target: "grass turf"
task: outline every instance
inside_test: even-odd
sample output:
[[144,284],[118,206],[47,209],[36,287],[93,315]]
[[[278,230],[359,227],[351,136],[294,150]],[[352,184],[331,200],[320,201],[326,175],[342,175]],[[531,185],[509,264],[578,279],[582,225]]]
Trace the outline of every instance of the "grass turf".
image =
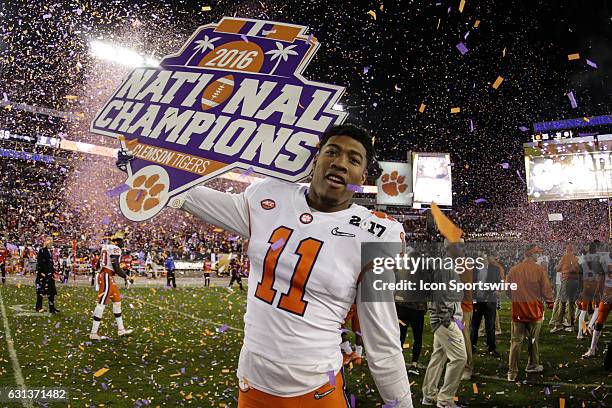
[[[235,372],[242,340],[242,330],[245,305],[245,293],[238,290],[229,293],[225,288],[180,288],[176,290],[136,287],[124,292],[123,309],[126,326],[136,329],[131,338],[117,338],[111,307],[105,311],[100,333],[112,337],[110,341],[92,342],[88,339],[96,293],[88,287],[59,285],[57,303],[61,311],[59,315],[22,316],[14,306],[32,307],[35,295],[33,286],[7,285],[1,289],[17,354],[27,388],[62,387],[70,391],[69,407],[104,406],[130,407],[143,405],[160,406],[236,407],[237,383]],[[498,360],[482,352],[475,354],[476,375],[473,380],[462,382],[458,391],[459,404],[474,407],[558,407],[563,397],[566,407],[597,406],[610,402],[612,377],[603,372],[601,355],[591,360],[581,360],[580,356],[588,347],[587,340],[577,342],[573,333],[550,334],[548,324],[543,325],[540,346],[541,359],[546,369],[542,374],[519,374],[520,383],[509,383],[505,381],[509,343],[509,303],[502,308],[502,335],[498,337],[498,350],[503,356]],[[347,395],[354,394],[357,407],[373,407],[383,405],[366,365],[346,370]],[[15,387],[15,377],[6,345],[4,329],[0,323],[0,387]],[[425,369],[421,369],[421,375],[411,379],[415,406],[420,406],[420,390]],[[426,364],[431,350],[432,336],[427,321],[421,363]],[[520,360],[523,368],[526,363],[526,343]],[[604,333],[599,345],[604,346],[611,336]],[[109,368],[106,373],[96,378],[93,374],[103,368]],[[410,347],[404,349],[406,360],[410,361]],[[50,407],[68,405],[63,403],[50,403]],[[407,343],[411,342],[410,330]]]

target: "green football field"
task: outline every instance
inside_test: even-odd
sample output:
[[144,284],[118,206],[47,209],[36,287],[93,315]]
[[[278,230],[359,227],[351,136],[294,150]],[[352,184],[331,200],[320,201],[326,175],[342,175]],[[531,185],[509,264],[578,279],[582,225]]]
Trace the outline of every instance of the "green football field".
[[[242,338],[245,292],[227,290],[221,287],[168,289],[136,287],[124,292],[123,309],[125,325],[136,330],[129,339],[117,338],[111,307],[106,308],[100,332],[113,338],[103,342],[91,342],[88,337],[96,294],[90,287],[58,285],[57,303],[62,313],[55,316],[31,313],[35,295],[33,286],[8,284],[0,289],[8,324],[26,388],[61,387],[69,390],[69,403],[52,403],[47,406],[98,407],[171,406],[237,407],[237,381],[235,375]],[[481,351],[475,357],[476,376],[470,382],[462,382],[458,394],[458,404],[473,407],[559,407],[563,398],[565,407],[603,406],[612,402],[612,376],[603,374],[601,355],[591,360],[581,360],[580,356],[588,347],[587,340],[578,343],[574,334],[550,335],[548,325],[544,324],[540,350],[545,370],[542,374],[520,374],[519,384],[505,381],[509,343],[509,304],[502,309],[502,335],[498,337],[498,349],[503,358],[496,359]],[[357,408],[383,406],[366,365],[346,370],[348,395],[354,394]],[[0,388],[16,386],[16,381],[4,324],[0,324]],[[433,340],[427,325],[421,364],[427,364]],[[415,405],[420,407],[422,371],[420,376],[411,379]],[[600,341],[601,346],[606,344],[611,335],[605,334]],[[526,343],[520,364],[526,365]],[[22,406],[18,404],[0,403],[0,406]],[[409,362],[409,345],[404,351]],[[109,369],[96,378],[101,369]],[[406,343],[412,342],[410,333]]]

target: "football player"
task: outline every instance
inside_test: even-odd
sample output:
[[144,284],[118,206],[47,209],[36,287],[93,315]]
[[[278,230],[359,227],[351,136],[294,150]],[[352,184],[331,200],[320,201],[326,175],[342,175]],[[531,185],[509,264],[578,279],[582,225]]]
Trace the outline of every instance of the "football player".
[[118,286],[114,283],[114,276],[117,275],[125,279],[128,283],[128,288],[133,283],[133,279],[125,274],[119,264],[121,256],[121,249],[124,237],[122,233],[117,233],[110,238],[111,244],[107,244],[102,246],[100,254],[100,270],[97,277],[98,287],[98,293],[97,304],[93,313],[93,322],[90,334],[90,339],[95,340],[100,340],[104,338],[98,334],[99,327],[103,314],[105,308],[109,301],[113,302],[113,312],[116,320],[118,331],[118,335],[121,337],[130,335],[134,330],[124,328],[121,305],[121,297]]
[[581,356],[584,358],[590,358],[596,356],[597,347],[598,341],[603,331],[603,327],[612,308],[612,259],[608,253],[602,256],[602,266],[605,274],[600,282],[600,285],[603,289],[602,295],[598,307],[598,313],[593,330],[590,349],[586,353]]
[[412,407],[411,393],[401,346],[395,306],[391,298],[391,302],[368,302],[361,299],[361,244],[365,242],[404,243],[403,225],[384,214],[350,202],[357,188],[365,183],[368,166],[375,161],[371,136],[365,131],[349,124],[331,127],[321,138],[318,152],[313,162],[313,176],[309,187],[269,178],[251,185],[241,194],[224,193],[202,186],[191,189],[183,197],[182,209],[205,221],[249,239],[248,256],[251,262],[246,309],[244,343],[240,354],[237,373],[240,388],[238,408],[268,407],[309,407],[332,408],[347,406],[342,372],[341,333],[340,328],[355,298],[370,369],[384,402],[399,408]]
[[[589,306],[593,302],[599,302],[598,290],[600,289],[600,281],[603,276],[603,268],[600,260],[601,254],[597,252],[599,242],[595,241],[590,244],[587,249],[587,253],[578,258],[583,277],[583,288],[578,300],[577,304],[580,311],[578,322],[578,332],[577,339],[581,340],[585,331],[583,327]],[[592,331],[598,314],[598,307],[595,307],[595,310],[588,325],[588,330]]]

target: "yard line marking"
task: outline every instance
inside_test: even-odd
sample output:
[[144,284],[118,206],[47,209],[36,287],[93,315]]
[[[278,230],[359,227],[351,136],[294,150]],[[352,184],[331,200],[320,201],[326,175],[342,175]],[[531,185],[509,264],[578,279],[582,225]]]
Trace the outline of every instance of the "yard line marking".
[[[596,384],[584,384],[574,383],[560,382],[562,381],[557,382],[541,381],[543,382],[529,381],[524,382],[528,385],[542,385],[553,386],[557,385],[574,387],[577,388],[581,387],[586,388],[594,388],[598,387],[603,388],[612,388],[612,385]],[[482,378],[494,380],[498,380],[504,382],[508,382],[506,378],[502,378],[495,376],[482,375],[478,375],[474,378]]]
[[[9,355],[11,359],[15,378],[17,386],[22,390],[27,390],[21,370],[21,369],[14,346],[14,344],[10,330],[10,328],[2,295],[2,290],[0,287],[0,311],[2,315],[3,323],[6,337],[6,341],[8,346]],[[22,405],[29,408],[33,407],[33,402],[29,399],[22,399]]]
[[[152,302],[146,302],[139,299],[129,297],[124,295],[123,298],[131,300],[137,302],[142,303],[156,307],[162,310],[172,312],[190,318],[194,320],[201,321],[207,323],[213,324],[217,326],[222,326],[225,324],[202,318],[176,310],[170,309],[154,303]],[[244,332],[244,329],[237,328],[227,325],[228,329],[240,332]]]

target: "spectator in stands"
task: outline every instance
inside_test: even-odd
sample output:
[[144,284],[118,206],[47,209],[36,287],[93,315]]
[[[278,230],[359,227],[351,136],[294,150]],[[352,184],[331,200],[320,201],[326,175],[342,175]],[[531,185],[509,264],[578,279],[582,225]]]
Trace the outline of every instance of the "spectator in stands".
[[53,240],[50,238],[46,238],[43,244],[43,247],[39,250],[37,260],[37,273],[35,282],[37,298],[36,301],[36,311],[39,312],[45,310],[42,308],[43,296],[48,296],[49,312],[53,314],[60,312],[55,306],[56,287],[54,277],[55,270],[51,252],[53,244]]

